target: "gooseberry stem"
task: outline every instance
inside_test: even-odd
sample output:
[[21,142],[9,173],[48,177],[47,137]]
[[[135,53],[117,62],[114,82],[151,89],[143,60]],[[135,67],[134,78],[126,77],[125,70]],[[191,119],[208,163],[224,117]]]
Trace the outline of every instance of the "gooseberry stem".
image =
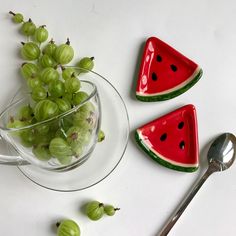
[[15,12],[9,11],[9,15],[10,14],[14,16],[17,14],[13,13]]
[[67,40],[66,44],[69,45],[70,45],[70,41],[68,37]]
[[61,223],[59,222],[57,222],[56,225],[56,227],[59,227]]
[[54,44],[55,42],[53,39],[53,37],[49,42],[49,43]]
[[74,71],[71,75],[71,77],[76,77],[76,75]]

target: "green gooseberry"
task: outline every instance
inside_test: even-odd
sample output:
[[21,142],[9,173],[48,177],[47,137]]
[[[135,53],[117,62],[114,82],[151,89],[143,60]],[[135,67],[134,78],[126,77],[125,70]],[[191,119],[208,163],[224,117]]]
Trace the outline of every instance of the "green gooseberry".
[[60,79],[59,78],[59,72],[53,68],[49,67],[46,67],[48,68],[44,68],[41,72],[40,74],[40,78],[45,84],[49,84],[52,81]]
[[52,139],[49,145],[49,148],[50,152],[61,164],[66,165],[71,163],[73,153],[70,146],[69,145],[64,139],[60,137],[57,137]]
[[76,222],[70,219],[65,219],[67,220],[64,220],[56,224],[58,228],[57,229],[57,236],[80,236],[80,228]]
[[46,145],[43,143],[38,143],[37,145],[33,146],[32,153],[33,151],[33,153],[37,158],[38,159],[42,161],[47,161],[51,159],[51,154],[49,150],[48,145]]
[[94,221],[96,221],[100,219],[101,219],[104,214],[104,204],[97,201],[92,201],[88,203],[87,202],[86,209],[86,214],[89,218],[90,219]]
[[62,78],[65,80],[71,77],[73,75],[71,74],[76,74],[76,73],[75,69],[70,67],[66,68],[65,69],[62,65],[61,67],[62,73]]
[[86,73],[93,69],[94,65],[94,57],[85,57],[81,59],[76,65],[81,69],[80,72]]
[[52,57],[47,54],[45,54],[41,56],[39,60],[40,65],[44,68],[51,67],[55,68],[54,67],[56,66],[56,62],[55,61]]
[[34,101],[40,101],[46,99],[47,95],[47,93],[46,89],[42,86],[38,86],[36,87],[35,87],[32,89],[31,96]]
[[14,23],[22,23],[23,21],[23,15],[20,13],[15,13],[11,11],[8,13],[11,14],[13,16],[12,19]]
[[26,64],[26,62],[22,64],[20,69],[22,76],[26,79],[30,78],[31,77],[36,76],[39,72],[39,68],[36,64],[27,62]]
[[23,35],[28,36],[34,35],[36,28],[35,24],[33,23],[31,19],[27,20],[29,21],[23,23],[21,27],[21,31]]
[[40,54],[40,50],[37,44],[33,42],[28,42],[26,43],[22,42],[23,47],[21,49],[21,54],[24,59],[32,61],[33,60],[35,60],[39,58]]
[[68,41],[64,44],[59,45],[55,50],[54,55],[55,60],[60,64],[62,65],[67,64],[73,59],[74,56],[74,52],[73,48],[70,46],[70,42],[68,38],[67,40]]
[[71,105],[69,101],[67,99],[59,98],[55,98],[54,101],[58,105],[59,109],[62,113],[67,111],[71,109]]
[[44,99],[44,100],[39,101],[36,105],[34,109],[34,112],[36,120],[40,121],[48,119],[53,117],[59,114],[59,110],[58,105],[54,102],[48,99]]
[[112,216],[117,212],[115,211],[120,210],[120,208],[115,208],[114,206],[110,205],[105,205],[104,210],[104,211],[108,216]]
[[53,58],[54,53],[57,47],[57,46],[53,40],[52,38],[47,45],[43,48],[43,54],[45,54]]
[[58,79],[59,80],[54,80],[49,83],[48,86],[48,90],[51,96],[56,98],[58,97],[62,97],[63,94],[64,96],[65,91],[65,87],[64,82]]
[[97,140],[98,142],[102,142],[105,138],[105,133],[101,130],[99,130],[98,135],[98,139]]
[[72,94],[77,92],[77,90],[78,92],[81,86],[80,80],[76,77],[75,78],[74,74],[70,77],[72,78],[68,78],[65,82],[65,87],[67,92],[72,93]]
[[46,41],[48,37],[48,32],[45,25],[41,25],[43,26],[38,27],[35,31],[34,37],[37,42],[41,43]]
[[80,104],[88,98],[89,96],[86,92],[82,91],[80,91],[76,93],[73,95],[73,103],[74,105],[78,105]]

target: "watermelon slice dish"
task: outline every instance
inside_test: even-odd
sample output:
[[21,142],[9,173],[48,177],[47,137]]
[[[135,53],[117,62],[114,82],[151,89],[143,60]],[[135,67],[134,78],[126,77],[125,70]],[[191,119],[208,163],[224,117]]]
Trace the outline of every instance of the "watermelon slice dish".
[[198,132],[197,125],[196,110],[193,105],[189,104],[182,107],[150,122],[137,129],[135,132],[135,137],[138,144],[151,158],[160,164],[164,166],[175,170],[187,172],[193,172],[197,170],[199,165],[199,155]]
[[136,99],[147,102],[156,101],[161,101],[170,99],[175,97],[183,93],[192,87],[201,78],[202,74],[202,69],[194,62],[186,57],[164,42],[159,39],[155,37],[150,37],[146,42],[139,72],[137,84],[136,89]]

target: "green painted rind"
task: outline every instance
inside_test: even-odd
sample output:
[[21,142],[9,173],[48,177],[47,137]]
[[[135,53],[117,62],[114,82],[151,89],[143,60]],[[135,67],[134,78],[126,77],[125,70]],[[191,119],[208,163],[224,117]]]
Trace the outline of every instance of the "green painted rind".
[[155,161],[164,166],[168,168],[183,172],[194,172],[199,168],[197,167],[186,167],[182,166],[174,165],[164,160],[160,157],[158,156],[153,152],[145,146],[143,144],[141,141],[141,140],[137,131],[135,131],[135,137],[136,141],[141,148]]
[[136,94],[136,98],[141,101],[147,102],[162,101],[171,99],[180,95],[187,91],[189,89],[198,82],[201,77],[203,73],[203,71],[204,70],[200,69],[197,75],[187,84],[186,85],[179,89],[166,94],[150,96],[143,96]]

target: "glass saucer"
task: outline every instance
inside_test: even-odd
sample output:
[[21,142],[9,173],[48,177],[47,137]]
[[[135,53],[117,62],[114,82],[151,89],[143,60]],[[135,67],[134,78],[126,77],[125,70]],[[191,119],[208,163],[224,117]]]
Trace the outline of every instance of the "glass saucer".
[[[95,72],[92,72],[81,75],[81,79],[93,82],[97,87],[101,103],[102,114],[101,123],[101,128],[105,133],[105,140],[102,142],[97,144],[91,155],[86,162],[74,169],[66,172],[56,172],[44,170],[31,165],[18,166],[19,170],[28,178],[35,183],[45,188],[57,191],[68,192],[82,190],[90,187],[100,182],[108,176],[117,166],[121,160],[125,152],[127,146],[129,134],[129,120],[127,110],[124,102],[121,96],[112,84],[107,80]],[[19,95],[15,95],[16,98]]]

